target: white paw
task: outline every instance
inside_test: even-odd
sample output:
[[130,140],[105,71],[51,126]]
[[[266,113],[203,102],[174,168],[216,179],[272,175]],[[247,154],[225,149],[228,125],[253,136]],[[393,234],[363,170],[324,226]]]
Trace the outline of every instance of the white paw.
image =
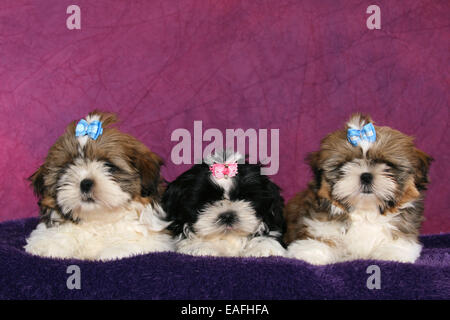
[[220,254],[214,249],[210,247],[206,246],[201,246],[195,245],[197,246],[179,247],[177,251],[177,252],[190,255],[197,256],[220,256]]
[[27,243],[24,247],[25,251],[31,254],[44,257],[57,258],[71,258],[73,255],[73,249],[62,246],[57,242],[41,240],[27,239]]
[[114,247],[107,247],[100,251],[98,255],[94,260],[100,260],[104,261],[120,259],[137,255],[144,253],[137,250],[131,250],[125,246],[116,246]]
[[25,251],[31,254],[40,256],[44,257],[59,258],[70,258],[73,256],[76,245],[73,240],[63,234],[61,235],[57,232],[58,227],[47,228],[44,223],[40,223],[37,227],[30,235],[26,241],[27,243],[24,247]]
[[250,241],[244,250],[241,256],[254,257],[258,257],[279,256],[286,256],[286,251],[279,242],[272,238],[266,237],[256,237]]
[[68,252],[62,249],[55,246],[47,246],[45,247],[41,245],[37,244],[36,246],[32,245],[27,245],[24,247],[26,252],[27,252],[33,255],[44,257],[53,258],[60,258],[62,259],[67,258],[71,258],[72,255]]
[[332,263],[337,261],[338,258],[331,247],[324,243],[316,240],[297,240],[290,244],[288,248],[287,256],[291,258],[302,260],[314,265],[323,265]]
[[398,240],[379,247],[371,254],[370,258],[382,260],[395,261],[407,263],[413,263],[419,258],[422,248],[421,244],[415,242],[404,240]]

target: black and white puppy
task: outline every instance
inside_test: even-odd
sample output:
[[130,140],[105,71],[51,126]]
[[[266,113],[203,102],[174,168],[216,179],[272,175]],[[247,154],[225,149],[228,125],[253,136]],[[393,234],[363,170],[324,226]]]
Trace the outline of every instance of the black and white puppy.
[[244,163],[242,156],[237,153],[226,152],[214,155],[204,160],[202,164],[197,164],[169,184],[163,196],[162,205],[172,223],[169,227],[176,238],[177,251],[183,253],[194,255],[229,256],[282,256],[286,253],[281,241],[285,230],[285,224],[282,213],[284,201],[280,193],[280,188],[266,176],[261,174],[261,165]]

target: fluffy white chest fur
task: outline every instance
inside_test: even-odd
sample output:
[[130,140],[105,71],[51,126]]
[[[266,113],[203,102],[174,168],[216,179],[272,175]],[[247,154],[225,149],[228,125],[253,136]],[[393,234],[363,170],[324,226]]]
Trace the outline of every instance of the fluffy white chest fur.
[[346,223],[335,221],[321,221],[310,219],[305,219],[305,223],[308,228],[308,233],[315,239],[300,240],[294,241],[288,248],[289,256],[304,260],[313,264],[327,264],[342,261],[358,259],[373,259],[392,260],[406,262],[413,262],[419,257],[421,249],[421,245],[417,242],[408,239],[400,238],[393,238],[392,231],[396,229],[393,222],[398,219],[397,214],[393,214],[381,215],[376,207],[361,205],[350,214],[350,219]]
[[172,251],[174,248],[171,236],[163,231],[167,224],[159,218],[159,206],[153,207],[149,205],[145,206],[137,202],[132,202],[129,208],[114,212],[96,212],[86,216],[77,224],[68,222],[58,226],[47,228],[44,223],[40,223],[27,240],[25,250],[30,253],[42,256],[60,258],[72,258],[92,260],[108,260],[157,251]]

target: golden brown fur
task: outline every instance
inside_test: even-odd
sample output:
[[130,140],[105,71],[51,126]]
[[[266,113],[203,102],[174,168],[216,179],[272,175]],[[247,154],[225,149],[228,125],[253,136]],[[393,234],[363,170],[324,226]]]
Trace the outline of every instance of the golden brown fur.
[[[380,179],[385,179],[389,184],[389,193],[385,190],[380,190],[378,195],[375,191],[373,198],[378,207],[379,215],[394,215],[395,219],[390,220],[392,224],[391,236],[394,240],[399,237],[408,238],[416,242],[423,216],[423,197],[428,181],[427,173],[432,158],[415,147],[412,138],[392,128],[375,126],[377,137],[376,141],[367,149],[358,146],[354,146],[347,141],[347,134],[348,124],[341,129],[326,136],[321,142],[320,150],[309,155],[307,159],[314,175],[314,179],[309,184],[306,190],[298,194],[287,203],[284,213],[287,224],[287,231],[285,235],[287,245],[297,240],[312,239],[334,245],[336,237],[323,238],[312,233],[308,225],[311,221],[332,223],[341,226],[343,230],[348,230],[352,224],[351,214],[359,204],[360,199],[366,195],[356,196],[352,194],[347,195],[336,190],[344,184],[337,185],[349,173],[343,169],[350,164],[357,168],[361,167],[376,171]],[[371,122],[370,117],[357,114],[351,117],[351,122],[365,124]]]
[[86,160],[101,160],[113,165],[113,175],[123,191],[129,193],[132,199],[144,204],[154,200],[159,200],[164,188],[163,180],[160,176],[160,167],[163,163],[162,159],[134,137],[120,131],[112,125],[118,121],[115,114],[96,111],[92,111],[88,116],[99,116],[104,128],[103,134],[95,141],[88,139],[82,151],[74,134],[77,121],[70,123],[63,134],[50,149],[43,165],[29,178],[34,189],[35,194],[39,197],[40,219],[48,225],[53,225],[52,217],[58,217],[57,222],[64,220],[75,220],[71,213],[62,213],[56,199],[59,179],[69,165],[73,163],[75,159],[80,158]]

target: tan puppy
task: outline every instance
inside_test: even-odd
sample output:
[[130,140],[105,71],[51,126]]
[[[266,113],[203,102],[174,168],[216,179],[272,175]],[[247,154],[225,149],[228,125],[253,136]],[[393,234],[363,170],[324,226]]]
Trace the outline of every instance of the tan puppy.
[[309,155],[309,162],[315,177],[306,190],[298,194],[288,202],[285,211],[288,229],[284,240],[289,244],[288,255],[314,264],[325,264],[354,259],[375,259],[413,262],[420,256],[421,246],[418,240],[419,231],[423,217],[423,196],[428,182],[427,175],[430,163],[432,159],[414,146],[412,138],[396,130],[386,127],[372,126],[370,117],[354,114],[344,128],[328,135],[322,140],[320,150]]
[[36,194],[39,198],[40,216],[41,222],[27,240],[26,251],[41,256],[64,258],[95,259],[107,260],[155,251],[166,251],[174,249],[171,238],[165,230],[164,213],[159,204],[163,186],[160,174],[161,159],[135,138],[110,126],[118,120],[114,114],[94,111],[78,122],[74,121],[67,127],[65,132],[50,149],[45,162],[30,178]]

